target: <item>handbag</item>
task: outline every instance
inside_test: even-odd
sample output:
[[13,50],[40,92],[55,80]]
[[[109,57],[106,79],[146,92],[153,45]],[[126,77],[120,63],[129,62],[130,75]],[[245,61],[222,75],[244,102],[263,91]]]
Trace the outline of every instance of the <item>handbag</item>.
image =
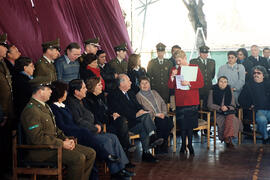
[[221,113],[224,115],[236,114],[236,111],[234,110],[228,110]]

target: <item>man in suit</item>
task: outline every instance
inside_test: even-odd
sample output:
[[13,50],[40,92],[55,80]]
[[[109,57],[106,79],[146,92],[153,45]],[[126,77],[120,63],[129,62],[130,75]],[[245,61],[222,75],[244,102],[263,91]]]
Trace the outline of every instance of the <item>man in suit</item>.
[[206,108],[207,108],[208,95],[210,90],[212,87],[212,80],[214,79],[215,75],[215,60],[208,58],[209,48],[210,47],[205,46],[201,46],[199,49],[199,57],[190,61],[190,64],[194,64],[198,65],[203,76],[204,82],[204,87],[199,89],[200,99],[201,100],[203,100],[203,107]]
[[140,104],[139,104],[133,91],[130,91],[131,86],[131,82],[129,78],[126,74],[119,74],[117,81],[118,87],[113,93],[109,94],[108,99],[108,105],[112,112],[116,112],[121,116],[127,118],[128,122],[128,126],[130,131],[135,134],[140,134],[140,138],[142,143],[143,151],[142,160],[149,162],[159,162],[156,158],[150,154],[150,148],[154,147],[163,143],[163,139],[157,137],[155,132],[156,128],[150,116],[149,112],[145,111]]
[[[50,108],[46,103],[49,99],[51,95],[51,90],[48,86],[41,84],[33,84],[33,93],[32,97],[29,102],[24,109],[21,116],[21,121],[22,125],[26,138],[27,144],[42,145],[44,144],[49,145],[53,145],[62,146],[63,150],[62,155],[63,164],[67,164],[67,179],[72,180],[78,179],[81,180],[88,180],[92,168],[96,157],[96,152],[91,148],[80,145],[75,143],[73,139],[69,139],[61,130],[57,128],[53,113]],[[28,158],[32,160],[39,161],[56,161],[57,151],[43,150],[35,151],[30,152]]]
[[15,45],[9,45],[8,48],[7,54],[5,59],[4,60],[9,70],[11,75],[12,75],[12,78],[15,74],[15,70],[14,65],[15,67],[15,62],[21,55],[20,51],[19,51]]
[[268,63],[268,69],[269,67],[268,72],[270,72],[270,48],[267,47],[263,49],[263,57],[266,58],[266,59]]
[[0,104],[2,108],[3,116],[3,122],[0,123],[0,160],[1,158],[0,165],[0,174],[7,173],[8,169],[9,171],[11,167],[11,140],[12,142],[11,135],[11,130],[14,120],[14,115],[12,91],[12,84],[11,75],[9,70],[4,60],[6,56],[8,48],[8,44],[6,43],[7,39],[7,34],[4,34],[0,35]]
[[248,57],[249,60],[253,63],[253,67],[258,66],[256,65],[260,65],[264,67],[268,72],[269,74],[269,65],[266,59],[266,58],[263,57],[259,55],[260,51],[259,47],[256,45],[252,45],[251,48],[251,56]]
[[170,60],[173,66],[174,68],[176,64],[175,58],[174,60],[173,56],[174,52],[178,51],[176,50],[181,50],[181,47],[178,45],[174,45],[171,49],[171,55],[172,55],[170,59],[169,58],[169,62]]
[[158,58],[152,59],[148,64],[147,69],[147,73],[150,78],[151,82],[151,87],[152,89],[157,91],[166,103],[170,102],[169,101],[169,89],[167,85],[169,79],[169,75],[170,71],[173,66],[171,62],[167,59],[164,58],[165,52],[166,54],[165,50],[166,46],[162,43],[158,43],[156,46]]
[[85,40],[84,43],[84,47],[85,51],[84,51],[79,59],[80,59],[80,62],[82,62],[84,57],[88,54],[91,54],[89,53],[96,55],[97,52],[99,47],[100,47],[99,42],[99,38],[97,37],[98,38],[89,39]]
[[50,83],[56,80],[57,80],[57,76],[55,67],[54,62],[54,60],[58,58],[60,54],[60,43],[58,38],[57,40],[46,42],[45,42],[42,44],[43,56],[36,62],[35,67],[34,75],[35,79],[37,77],[41,79],[42,79],[42,83]]
[[115,59],[112,59],[109,63],[110,65],[114,70],[117,74],[126,73],[127,73],[128,69],[127,70],[128,66],[128,64],[126,60],[125,62],[126,52],[127,52],[126,43],[123,43],[115,47],[114,48],[114,49],[117,55]]

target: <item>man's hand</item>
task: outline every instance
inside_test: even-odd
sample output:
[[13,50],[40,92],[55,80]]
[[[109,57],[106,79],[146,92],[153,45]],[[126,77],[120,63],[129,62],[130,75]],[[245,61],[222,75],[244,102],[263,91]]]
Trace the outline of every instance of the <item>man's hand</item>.
[[157,113],[156,116],[162,119],[164,119],[165,116],[164,113]]
[[98,130],[97,129],[97,133],[100,133],[101,131],[101,126],[97,124],[95,124],[95,126]]
[[227,111],[229,109],[225,106],[222,106],[221,109],[223,111]]
[[116,73],[114,75],[116,80],[118,78],[118,74]]
[[112,115],[114,120],[115,120],[119,117],[121,116],[117,113],[113,113],[113,115]]
[[63,141],[63,148],[69,150],[73,150],[75,148],[75,144],[74,140],[70,139],[65,139],[65,141]]
[[141,110],[140,110],[136,113],[136,117],[138,117],[146,113],[148,113],[148,112],[143,110],[142,108]]

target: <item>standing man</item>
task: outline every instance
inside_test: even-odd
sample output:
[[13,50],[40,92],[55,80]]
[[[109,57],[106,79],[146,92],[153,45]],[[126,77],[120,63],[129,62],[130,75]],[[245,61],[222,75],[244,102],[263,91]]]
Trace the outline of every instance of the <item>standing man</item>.
[[78,60],[77,60],[81,55],[81,48],[79,44],[74,42],[72,43],[71,43],[66,47],[65,54],[59,58],[55,61],[55,65],[57,74],[57,79],[60,80],[61,80],[67,83],[74,79],[78,79],[79,77],[79,72],[80,64]]
[[21,54],[15,45],[10,45],[12,46],[8,46],[8,49],[6,57],[4,60],[9,70],[11,75],[12,75],[13,78],[15,74],[15,67],[14,69],[15,62],[21,55]]
[[178,45],[174,45],[171,50],[171,55],[172,55],[170,59],[169,58],[169,62],[170,60],[173,66],[174,68],[176,64],[175,58],[174,60],[173,54],[178,50],[181,50],[181,47]]
[[263,138],[263,144],[269,143],[269,133],[267,130],[267,124],[270,123],[270,84],[268,80],[268,75],[266,69],[262,66],[258,65],[258,66],[253,67],[252,72],[253,76],[253,80],[250,81],[245,84],[242,91],[241,92],[239,98],[239,102],[241,106],[241,107],[249,109],[250,108],[254,108],[256,111],[256,116],[257,130],[259,131]]
[[100,47],[99,43],[99,39],[97,36],[97,38],[85,40],[84,43],[84,47],[85,51],[82,54],[80,58],[80,62],[82,62],[84,57],[88,54],[91,54],[89,53],[96,55],[97,52],[99,47]]
[[[55,145],[62,146],[63,150],[62,155],[63,164],[67,165],[67,180],[88,180],[92,168],[94,163],[96,154],[94,150],[92,149],[75,143],[73,139],[69,139],[56,125],[55,119],[53,114],[50,108],[46,103],[49,99],[51,95],[52,91],[48,86],[40,84],[33,84],[34,88],[32,97],[29,102],[24,109],[21,116],[21,121],[26,138],[26,144],[43,145]],[[57,151],[53,151],[35,150],[30,153],[28,158],[32,160],[39,161],[56,161],[57,157]]]
[[270,72],[270,48],[267,47],[263,49],[263,57],[266,58],[266,59],[268,63],[268,72]]
[[0,174],[3,174],[9,172],[7,171],[11,169],[11,141],[12,143],[11,134],[11,130],[14,119],[13,105],[12,90],[12,82],[10,73],[8,68],[4,60],[6,56],[8,48],[8,44],[6,42],[7,38],[7,34],[3,34],[1,35],[0,36],[0,105],[2,108],[3,116],[3,120],[0,124],[0,160],[1,158],[0,165]]
[[38,78],[42,79],[42,83],[50,83],[56,80],[57,80],[56,70],[54,64],[54,60],[58,58],[60,54],[60,46],[59,39],[56,40],[47,42],[46,42],[42,44],[43,56],[39,59],[35,65],[34,77],[40,77]]
[[260,51],[259,47],[256,45],[252,45],[251,48],[251,56],[248,57],[249,60],[253,63],[253,67],[259,65],[263,66],[268,72],[269,74],[269,65],[266,59],[266,58],[263,57],[259,55]]
[[152,89],[157,91],[166,103],[170,102],[169,101],[169,89],[167,85],[169,79],[169,75],[170,71],[173,66],[171,62],[167,59],[164,58],[166,46],[162,43],[158,43],[156,46],[158,58],[153,59],[148,63],[147,72],[147,73],[150,78],[151,85]]
[[128,65],[127,61],[125,61],[126,54],[127,52],[126,43],[123,43],[115,47],[114,48],[114,49],[117,55],[115,59],[112,59],[109,63],[110,65],[114,70],[117,74],[121,74],[123,73],[127,74],[128,69]]
[[203,108],[207,108],[208,95],[210,90],[212,87],[212,80],[214,79],[215,75],[215,60],[211,59],[208,58],[209,48],[210,47],[205,46],[201,46],[199,49],[199,57],[190,61],[190,64],[194,64],[198,65],[201,72],[203,76],[204,84],[203,88],[200,88],[199,90],[200,100],[203,100]]

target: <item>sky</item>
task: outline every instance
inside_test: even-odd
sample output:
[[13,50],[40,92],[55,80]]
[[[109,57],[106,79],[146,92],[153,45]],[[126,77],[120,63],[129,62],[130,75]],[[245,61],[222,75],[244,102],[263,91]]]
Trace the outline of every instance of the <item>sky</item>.
[[[269,31],[270,27],[270,23],[269,19],[270,15],[270,0],[202,0],[205,4],[203,9],[205,14],[208,27],[208,33],[207,44],[212,50],[229,49],[237,49],[240,47],[245,47],[249,48],[251,45],[256,44],[262,47],[266,46],[270,46],[270,35]],[[147,10],[143,40],[141,45],[143,26],[144,13],[139,14],[142,9],[136,9],[141,6],[141,2],[152,1],[150,0],[119,0],[121,7],[127,13],[126,20],[129,25],[128,29],[130,37],[132,40],[133,50],[138,50],[135,52],[143,54],[147,52],[149,58],[150,54],[148,53],[155,51],[155,45],[160,42],[164,43],[169,51],[172,46],[176,44],[180,45],[185,50],[192,51],[195,41],[195,33],[188,18],[188,12],[182,1],[183,0],[160,0],[148,6]],[[133,9],[132,14],[131,9]]]

